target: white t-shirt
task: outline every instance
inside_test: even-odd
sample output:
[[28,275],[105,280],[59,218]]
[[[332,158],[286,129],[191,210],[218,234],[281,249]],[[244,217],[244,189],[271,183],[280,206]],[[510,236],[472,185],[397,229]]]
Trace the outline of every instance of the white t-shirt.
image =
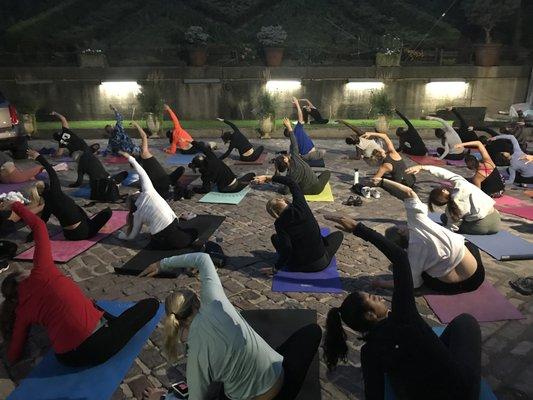
[[423,284],[422,273],[424,271],[431,276],[437,278],[442,277],[455,268],[461,261],[465,255],[464,237],[451,231],[440,225],[432,221],[428,216],[428,209],[426,205],[422,203],[418,197],[404,200],[409,231],[409,241],[408,254],[413,280],[414,287],[419,287]]
[[374,150],[381,150],[384,148],[380,145],[381,144],[375,141],[376,140],[361,138],[360,136],[359,141],[360,139],[359,143],[355,146],[360,149],[362,152],[365,158],[369,158],[371,157]]

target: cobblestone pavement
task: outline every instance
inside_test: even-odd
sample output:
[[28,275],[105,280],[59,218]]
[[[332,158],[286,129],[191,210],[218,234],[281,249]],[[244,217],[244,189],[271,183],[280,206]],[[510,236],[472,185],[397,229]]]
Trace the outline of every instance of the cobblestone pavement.
[[[289,293],[275,293],[271,291],[271,279],[262,273],[261,268],[271,264],[275,257],[269,236],[273,233],[273,221],[264,209],[266,200],[275,195],[270,191],[253,189],[238,206],[202,204],[198,203],[199,195],[188,201],[173,202],[172,207],[178,212],[187,211],[224,215],[228,217],[215,235],[229,257],[229,266],[218,270],[228,297],[238,309],[275,308],[309,308],[318,310],[319,325],[324,326],[326,313],[331,306],[338,306],[344,295]],[[495,391],[499,399],[533,399],[533,324],[533,303],[530,297],[522,296],[510,288],[508,281],[517,277],[532,276],[532,261],[499,262],[482,252],[488,279],[526,316],[524,320],[487,323],[481,324],[483,339],[482,374]],[[168,293],[179,287],[199,288],[197,278],[182,275],[174,279],[149,279],[115,275],[112,268],[123,263],[134,255],[143,243],[139,242],[127,249],[115,236],[110,236],[60,268],[82,286],[88,295],[96,299],[138,300],[150,296],[163,300]],[[352,153],[341,140],[317,140],[317,147],[327,149],[326,164],[332,172],[331,182],[335,199],[335,203],[310,203],[320,224],[332,226],[320,215],[325,212],[339,212],[351,215],[380,231],[406,217],[401,202],[384,193],[380,199],[364,200],[363,207],[353,208],[341,204],[348,196],[354,167],[359,168],[363,176],[372,171],[364,162],[351,160],[347,156]],[[176,366],[169,365],[162,354],[162,333],[159,327],[153,334],[112,399],[140,399],[145,385],[167,386],[184,374],[186,360],[182,357]],[[383,255],[373,247],[352,235],[345,235],[344,242],[337,255],[344,291],[369,290],[370,277],[389,273],[389,264]],[[320,374],[323,399],[363,399],[359,350],[361,343],[353,332],[348,332],[350,352],[347,363],[328,374],[325,364],[321,361]],[[0,399],[12,390],[13,384],[25,376],[48,348],[47,339],[42,330],[34,328],[31,333],[23,360],[8,368],[5,357],[0,365]],[[533,241],[532,225],[526,220],[503,214],[505,229]],[[440,323],[421,296],[416,300],[420,312],[432,326]],[[238,174],[251,170],[260,174],[273,172],[272,165],[250,167],[236,166],[232,167]],[[432,184],[430,175],[420,174],[419,179],[421,196],[424,201]],[[287,147],[287,142],[280,139],[262,143],[270,153]],[[61,173],[65,184],[74,181],[75,172]],[[24,227],[14,237],[20,244],[27,231]],[[522,191],[517,188],[508,194],[526,199]],[[465,168],[451,168],[457,172],[468,175]],[[88,209],[94,213],[104,206],[98,205]],[[34,147],[39,148],[46,143],[35,141]],[[390,299],[390,292],[385,290],[380,293]],[[161,141],[152,144],[154,148],[163,146]],[[118,204],[111,207],[121,210],[125,205]],[[5,354],[5,344],[1,343],[1,354]],[[29,263],[13,263],[28,268]],[[159,158],[164,158],[163,153],[154,151]],[[119,170],[116,165],[110,170]]]

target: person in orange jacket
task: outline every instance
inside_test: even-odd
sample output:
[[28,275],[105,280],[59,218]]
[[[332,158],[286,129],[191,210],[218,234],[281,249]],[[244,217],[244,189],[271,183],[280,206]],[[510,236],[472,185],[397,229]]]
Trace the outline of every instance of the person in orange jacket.
[[183,129],[176,115],[169,106],[165,103],[164,108],[168,113],[173,122],[174,126],[173,130],[168,130],[166,134],[170,142],[170,146],[164,150],[166,153],[173,154],[178,150],[183,154],[196,154],[198,151],[194,149],[191,143],[193,140],[189,133]]

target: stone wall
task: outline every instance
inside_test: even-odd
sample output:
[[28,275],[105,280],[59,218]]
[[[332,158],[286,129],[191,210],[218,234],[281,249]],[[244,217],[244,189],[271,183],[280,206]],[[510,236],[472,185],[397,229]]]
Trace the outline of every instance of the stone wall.
[[[134,94],[118,96],[104,92],[99,83],[107,81],[136,81],[141,85],[149,73],[157,71],[164,80],[164,98],[185,119],[211,119],[221,115],[231,118],[253,119],[252,111],[254,94],[270,79],[300,79],[302,84],[301,88],[293,92],[279,92],[280,102],[278,116],[292,112],[289,100],[292,95],[309,98],[320,108],[325,118],[365,118],[368,111],[369,90],[348,90],[346,84],[350,78],[380,80],[398,108],[404,111],[409,117],[414,118],[448,105],[465,106],[486,106],[488,115],[494,115],[500,110],[508,110],[509,104],[526,101],[531,70],[530,66],[477,67],[473,66],[385,67],[283,67],[277,68],[255,67],[184,67],[154,68],[140,67],[118,68],[0,68],[0,90],[7,96],[14,96],[18,92],[38,93],[43,98],[46,110],[56,109],[73,120],[110,118],[109,103],[117,104],[128,116],[134,105],[140,113]],[[428,89],[428,82],[436,79],[462,79],[468,84],[462,89],[445,94],[450,88],[444,83],[437,91]],[[193,83],[184,82],[191,79],[201,80]]]

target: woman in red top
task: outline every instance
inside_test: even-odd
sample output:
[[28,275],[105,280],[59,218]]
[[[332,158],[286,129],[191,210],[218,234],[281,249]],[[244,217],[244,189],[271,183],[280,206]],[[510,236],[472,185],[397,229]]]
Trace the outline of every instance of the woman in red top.
[[53,348],[59,361],[70,366],[82,366],[95,365],[105,362],[125,346],[132,336],[150,320],[156,313],[159,305],[157,299],[144,299],[117,317],[113,317],[95,307],[92,301],[86,297],[78,286],[55,266],[52,256],[50,243],[45,223],[20,203],[16,201],[11,208],[33,231],[35,243],[34,264],[30,273],[18,271],[10,274],[2,281],[1,290],[5,300],[1,307],[0,318],[0,330],[5,340],[9,343],[7,356],[10,363],[15,363],[21,356],[30,326],[36,324],[43,326],[46,330]]
[[173,130],[169,130],[166,135],[170,142],[170,146],[164,150],[166,153],[175,154],[177,149],[183,154],[194,154],[199,153],[193,147],[191,143],[193,140],[189,133],[184,129],[182,127],[176,115],[169,106],[165,103],[164,108],[169,114],[174,126]]

